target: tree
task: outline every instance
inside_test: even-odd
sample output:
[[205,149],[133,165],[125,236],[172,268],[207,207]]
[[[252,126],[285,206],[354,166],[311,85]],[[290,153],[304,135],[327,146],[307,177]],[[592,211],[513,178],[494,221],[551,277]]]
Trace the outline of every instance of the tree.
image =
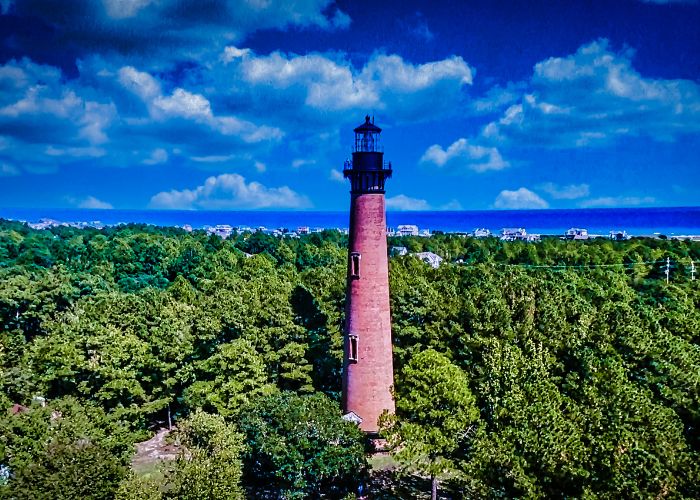
[[220,346],[217,352],[203,363],[202,370],[202,376],[210,379],[194,382],[185,392],[185,399],[190,407],[216,410],[220,414],[227,417],[238,414],[242,405],[256,396],[273,392],[276,388],[269,383],[262,357],[248,340],[242,339],[237,339],[232,342]]
[[454,460],[467,441],[479,417],[475,399],[469,388],[469,381],[465,372],[450,362],[447,357],[430,348],[415,355],[399,375],[396,394],[397,415],[384,414],[380,419],[380,425],[395,458],[407,468],[431,476],[431,499],[436,500],[438,483],[441,476],[456,469]]
[[338,498],[355,491],[367,467],[364,445],[365,437],[356,425],[342,420],[339,406],[323,394],[317,394],[302,397],[288,391],[255,400],[241,412],[240,427],[245,434],[248,445],[245,456],[245,483],[256,488],[267,488],[270,493],[287,498],[299,498],[318,497],[321,493],[332,498]]
[[46,500],[67,500],[80,498],[105,500],[113,498],[126,471],[124,464],[114,455],[100,446],[87,440],[76,441],[50,441],[30,464],[17,469],[9,483],[9,497],[18,500],[29,499]]
[[99,408],[90,404],[81,404],[72,397],[50,402],[47,406],[34,405],[16,414],[9,412],[0,418],[0,463],[8,467],[12,475],[5,491],[0,488],[0,498],[7,490],[10,498],[70,499],[75,498],[112,498],[126,470],[126,464],[133,451],[132,445],[134,437],[122,423],[106,414]]
[[188,500],[202,499],[211,500],[231,500],[244,498],[240,483],[242,474],[241,455],[244,448],[242,435],[238,432],[233,424],[228,423],[220,416],[198,411],[180,423],[177,433],[184,451],[171,468],[166,473],[164,489],[167,497]]

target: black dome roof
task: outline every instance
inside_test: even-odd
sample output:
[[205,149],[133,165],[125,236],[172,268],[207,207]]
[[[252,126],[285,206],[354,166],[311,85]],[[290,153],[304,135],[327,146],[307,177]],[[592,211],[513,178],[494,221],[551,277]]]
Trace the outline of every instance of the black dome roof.
[[364,123],[354,129],[354,132],[357,133],[367,132],[380,133],[382,129],[376,126],[370,120],[370,116],[366,115]]

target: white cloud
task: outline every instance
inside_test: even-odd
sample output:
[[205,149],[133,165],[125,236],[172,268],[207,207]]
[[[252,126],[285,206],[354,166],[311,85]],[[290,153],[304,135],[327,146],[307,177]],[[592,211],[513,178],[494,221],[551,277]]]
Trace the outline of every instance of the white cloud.
[[225,63],[229,63],[237,59],[246,57],[253,52],[248,48],[241,49],[234,46],[226,46],[223,53],[221,56],[221,60]]
[[441,146],[436,144],[429,147],[421,158],[421,162],[427,162],[435,164],[437,166],[442,167],[449,163],[466,167],[477,172],[484,172],[490,170],[500,170],[508,167],[509,163],[503,159],[497,148],[470,144],[466,138],[460,138],[452,144],[445,150]]
[[93,145],[105,143],[108,139],[104,130],[110,126],[117,114],[113,103],[102,103],[84,99],[77,94],[75,90],[64,85],[60,80],[60,73],[54,68],[36,65],[26,60],[19,62],[11,61],[0,67],[0,81],[5,80],[15,87],[10,91],[0,92],[0,127],[5,122],[10,123],[18,130],[24,130],[22,125],[33,126],[40,122],[43,126],[42,130],[44,137],[61,135],[67,138],[67,142],[76,142],[76,138],[84,140]]
[[13,165],[6,163],[0,163],[0,177],[6,177],[19,175],[20,173],[19,169]]
[[207,178],[204,184],[192,189],[176,190],[160,192],[152,197],[150,203],[150,208],[171,209],[209,209],[220,210],[245,208],[250,209],[273,208],[306,208],[311,206],[311,202],[305,196],[298,194],[286,186],[269,188],[257,182],[247,183],[244,177],[238,174],[222,174]]
[[548,208],[549,204],[535,193],[523,187],[522,187],[515,191],[505,190],[501,191],[494,201],[494,208],[501,209],[543,209]]
[[142,161],[143,164],[149,165],[153,165],[157,164],[164,163],[168,160],[168,155],[167,151],[161,148],[155,148],[152,152],[149,158]]
[[[497,120],[492,121],[483,128],[481,138],[492,143],[525,146],[542,146],[556,148],[592,147],[607,145],[623,136],[645,136],[655,140],[672,141],[682,134],[700,133],[700,85],[692,80],[646,78],[632,67],[633,51],[628,49],[618,53],[611,51],[607,40],[602,39],[580,47],[574,54],[564,57],[553,57],[535,64],[532,78],[511,88],[501,103],[508,106]],[[496,93],[491,101],[482,103],[481,108],[497,107],[502,94]],[[512,100],[513,88],[523,88],[516,102]]]
[[509,82],[505,87],[495,86],[488,90],[484,97],[472,101],[471,107],[478,114],[495,112],[499,111],[505,107],[510,105],[519,100],[526,87],[524,82],[515,83]]
[[265,163],[259,161],[255,161],[254,166],[257,172],[262,173],[266,171],[266,167],[267,168]]
[[119,81],[122,86],[142,99],[147,108],[152,119],[161,122],[179,118],[205,125],[225,136],[239,136],[244,142],[251,143],[280,139],[284,133],[276,127],[260,126],[233,116],[216,116],[213,111],[209,100],[201,94],[193,93],[181,88],[176,88],[169,97],[162,95],[160,83],[153,77],[147,73],[139,71],[132,67],[128,66],[119,69]]
[[130,18],[136,16],[140,10],[151,4],[155,0],[101,0],[104,6],[108,15],[114,19],[121,19]]
[[299,168],[303,166],[316,164],[316,160],[310,159],[296,159],[292,161],[292,167],[295,168]]
[[194,94],[180,88],[174,90],[172,95],[167,97],[161,96],[156,97],[150,102],[152,114],[156,119],[165,119],[173,117],[179,117],[196,120],[208,121],[213,119],[213,115],[209,101],[203,96],[199,94]]
[[78,208],[91,209],[113,209],[113,207],[110,203],[100,200],[93,196],[89,196],[84,199],[78,203]]
[[161,87],[159,82],[148,73],[139,71],[130,65],[119,69],[118,75],[118,79],[122,86],[135,94],[145,101],[148,102],[161,95]]
[[98,158],[106,155],[106,151],[103,148],[90,146],[86,147],[76,147],[58,148],[51,145],[45,148],[44,153],[46,156],[53,157],[62,157],[64,156],[78,158],[85,157]]
[[[72,47],[76,54],[95,53],[124,55],[131,60],[138,59],[141,65],[151,65],[154,69],[182,59],[184,53],[187,60],[201,62],[210,60],[226,46],[239,42],[256,31],[272,29],[277,30],[313,28],[329,31],[348,28],[351,18],[336,6],[333,0],[301,0],[289,1],[253,0],[114,0],[71,1],[61,3],[66,8],[58,8],[55,0],[39,0],[15,2],[8,0],[0,0],[0,10],[6,11],[13,4],[15,13],[23,23],[36,22],[61,34],[60,44]],[[31,33],[17,32],[15,46],[31,45],[37,53],[45,53],[54,48],[56,41],[49,37],[38,37]]]
[[386,199],[386,206],[388,209],[404,211],[413,211],[430,210],[430,205],[426,200],[422,199],[411,198],[402,194],[400,194]]
[[336,169],[331,169],[330,171],[329,178],[334,181],[342,183],[346,182],[345,181],[344,174],[340,171]]
[[573,184],[562,186],[549,182],[538,186],[541,190],[549,194],[553,199],[566,199],[568,200],[582,198],[588,196],[590,193],[590,189],[588,184]]
[[653,205],[656,203],[656,198],[649,196],[618,196],[616,197],[602,197],[586,200],[579,203],[579,207],[583,208],[604,207],[621,207],[630,206]]
[[347,29],[350,25],[352,21],[349,15],[339,9],[335,13],[331,19],[330,25],[335,28],[342,29]]
[[[301,107],[324,112],[355,109],[364,111],[369,108],[380,110],[389,110],[396,119],[423,119],[447,112],[455,112],[456,105],[463,99],[462,88],[472,83],[473,71],[461,57],[455,56],[446,59],[415,65],[407,62],[397,55],[374,54],[364,67],[358,70],[349,61],[319,54],[289,55],[277,52],[264,56],[251,56],[240,59],[239,71],[241,79],[256,88],[254,97],[259,100],[263,97],[297,108]],[[269,97],[262,91],[266,88],[273,92]]]
[[194,156],[189,159],[199,163],[220,163],[230,161],[236,157],[233,155],[209,155],[205,156]]

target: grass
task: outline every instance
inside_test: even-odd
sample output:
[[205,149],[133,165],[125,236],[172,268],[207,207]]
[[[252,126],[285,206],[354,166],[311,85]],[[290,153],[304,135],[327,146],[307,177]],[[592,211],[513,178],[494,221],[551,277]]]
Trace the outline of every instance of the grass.
[[375,453],[369,457],[369,461],[370,467],[372,471],[381,471],[395,469],[399,466],[398,462],[388,453],[380,452],[382,453]]

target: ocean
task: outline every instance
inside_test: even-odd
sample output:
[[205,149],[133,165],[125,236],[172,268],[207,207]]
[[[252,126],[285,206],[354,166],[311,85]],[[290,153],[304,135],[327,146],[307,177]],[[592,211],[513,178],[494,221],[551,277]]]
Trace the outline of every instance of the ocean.
[[[647,235],[659,233],[669,236],[677,235],[700,234],[700,207],[672,207],[668,208],[628,208],[541,210],[440,211],[387,212],[387,225],[392,228],[402,224],[415,224],[421,229],[438,230],[448,232],[467,232],[481,227],[497,232],[506,227],[524,227],[529,233],[560,234],[572,227],[586,228],[592,234],[608,234],[610,230],[625,231],[631,235]],[[349,215],[347,211],[332,212],[328,211],[190,211],[168,210],[117,210],[21,208],[22,209],[0,208],[0,218],[36,222],[45,217],[66,222],[89,222],[96,221],[108,225],[133,222],[167,226],[182,226],[186,224],[196,228],[224,224],[236,227],[244,226],[254,228],[262,226],[270,229],[283,228],[293,230],[300,226],[308,226],[312,228],[347,228],[349,224]]]

